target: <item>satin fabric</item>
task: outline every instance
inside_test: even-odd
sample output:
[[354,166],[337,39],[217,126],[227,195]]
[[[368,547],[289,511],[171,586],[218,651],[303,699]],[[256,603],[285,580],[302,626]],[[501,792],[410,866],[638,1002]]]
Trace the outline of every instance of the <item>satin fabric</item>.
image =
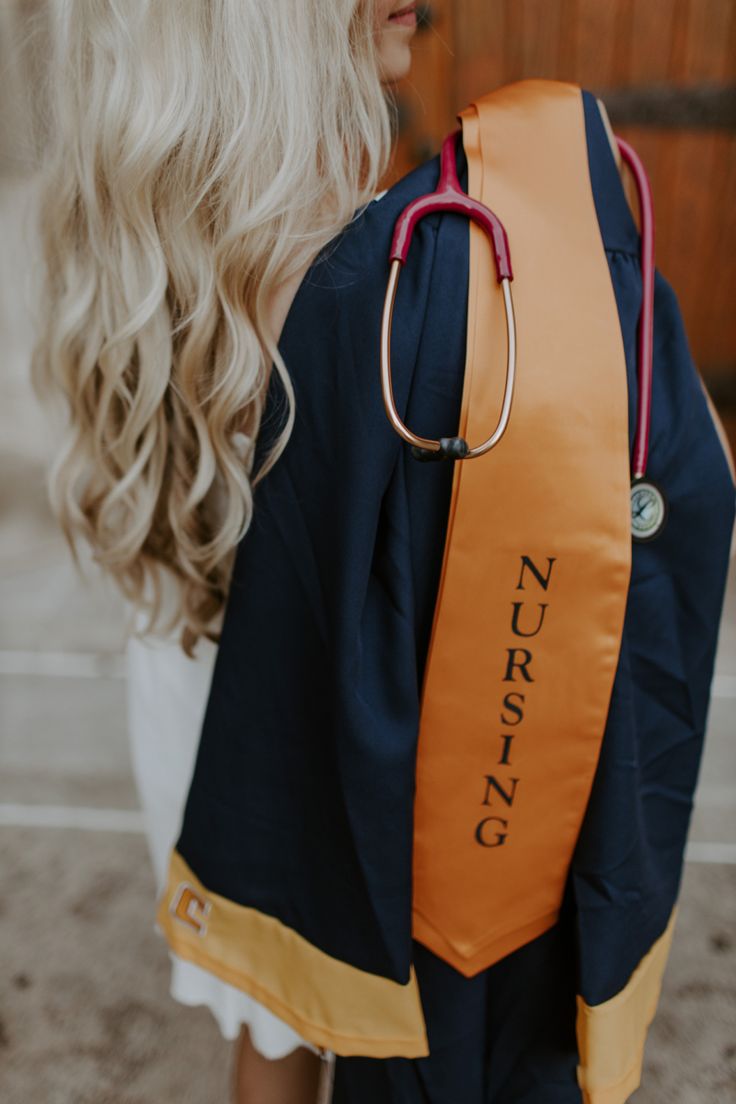
[[[414,937],[469,977],[555,925],[600,751],[620,643],[631,564],[631,530],[626,367],[620,327],[588,175],[583,99],[577,86],[551,81],[522,81],[481,97],[462,113],[464,147],[469,163],[469,191],[499,216],[511,241],[518,356],[511,420],[501,441],[485,455],[455,464],[445,551],[423,688],[417,753],[413,864]],[[472,443],[483,439],[498,416],[505,371],[504,313],[487,236],[471,225],[468,335],[461,416],[463,436]]]

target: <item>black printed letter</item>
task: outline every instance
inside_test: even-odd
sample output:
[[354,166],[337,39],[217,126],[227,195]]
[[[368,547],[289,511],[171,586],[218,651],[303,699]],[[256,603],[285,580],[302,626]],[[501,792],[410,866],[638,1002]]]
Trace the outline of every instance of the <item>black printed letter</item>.
[[502,756],[499,761],[499,765],[510,765],[509,755],[511,742],[513,741],[515,734],[500,734],[501,739],[504,741],[504,746]]
[[487,842],[483,836],[483,831],[484,825],[494,821],[502,825],[505,830],[509,826],[507,821],[497,817],[488,817],[478,823],[475,833],[476,841],[481,845],[487,847],[495,847],[503,845],[507,837],[507,833],[496,832],[495,842]]
[[520,705],[514,704],[510,699],[515,698],[521,702],[525,702],[525,695],[519,692],[508,692],[503,699],[503,706],[510,711],[516,716],[516,720],[511,720],[502,713],[501,716],[501,723],[507,726],[511,726],[519,724],[523,719],[523,711]]
[[524,572],[525,568],[528,568],[536,578],[540,586],[546,591],[549,585],[552,568],[557,557],[548,557],[548,568],[546,576],[536,567],[530,557],[522,554],[521,559],[522,564],[519,578],[519,582],[516,589],[525,589],[523,584]]
[[514,777],[509,780],[514,784],[509,792],[505,791],[494,776],[486,775],[485,777],[487,782],[485,798],[482,804],[487,805],[491,804],[490,797],[491,791],[493,788],[508,806],[512,805],[514,800],[517,786],[519,779]]
[[542,627],[546,610],[548,607],[548,603],[540,603],[539,606],[541,613],[538,625],[532,632],[524,632],[519,629],[519,613],[524,603],[520,602],[511,603],[513,607],[512,624],[512,630],[515,635],[526,637],[532,637],[538,634]]
[[[526,649],[520,648],[507,648],[508,656],[508,661],[505,675],[503,681],[516,681],[513,674],[514,668],[518,667],[524,679],[528,682],[534,682],[533,678],[526,669],[532,660],[532,653]],[[526,657],[520,661],[515,658],[517,653]]]

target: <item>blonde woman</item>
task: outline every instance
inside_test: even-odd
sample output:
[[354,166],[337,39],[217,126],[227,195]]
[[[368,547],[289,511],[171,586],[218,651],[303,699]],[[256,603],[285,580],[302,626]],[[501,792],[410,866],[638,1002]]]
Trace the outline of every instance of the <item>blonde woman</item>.
[[[234,546],[252,519],[250,468],[271,360],[289,390],[289,376],[276,346],[292,297],[315,256],[375,194],[389,158],[390,125],[384,87],[407,73],[416,19],[398,0],[206,0],[61,0],[52,10],[56,67],[50,85],[55,137],[43,203],[43,231],[49,275],[46,330],[35,357],[40,390],[61,387],[73,406],[71,432],[53,478],[55,507],[69,536],[83,535],[138,609],[137,628],[159,630],[130,640],[129,714],[132,756],[159,890],[163,886],[166,859],[177,833],[197,745]],[[313,1101],[319,1065],[315,1049],[253,999],[172,953],[172,994],[185,1004],[208,1004],[227,1039],[239,1035],[236,1098],[250,1102]],[[274,463],[290,434],[287,424],[268,464]]]
[[[508,440],[460,486],[483,536],[462,546],[454,463],[420,463],[389,426],[378,377],[380,326],[393,228],[404,207],[437,186],[436,158],[378,197],[391,141],[385,86],[406,72],[417,10],[402,0],[67,0],[57,6],[53,155],[48,166],[42,226],[49,281],[34,369],[40,389],[63,393],[69,404],[69,435],[52,477],[54,506],[71,541],[83,536],[139,612],[139,636],[130,643],[130,738],[159,890],[158,924],[171,947],[173,996],[210,1007],[227,1039],[240,1034],[233,1091],[241,1104],[313,1104],[325,1058],[322,1096],[340,1104],[571,1104],[625,1101],[638,1083],[644,1039],[666,956],[706,712],[734,509],[733,479],[667,283],[657,274],[649,477],[669,495],[672,516],[653,542],[631,546],[627,438],[638,385],[636,340],[642,285],[639,236],[621,185],[616,149],[594,97],[571,86],[529,82],[482,100],[463,116],[463,141],[446,147],[442,169],[466,190],[488,177],[509,221],[512,257],[519,255],[520,371]],[[459,424],[465,379],[482,378],[495,342],[477,360],[471,343],[497,304],[464,220],[434,214],[418,224],[398,290],[392,339],[394,402],[416,432],[435,441]],[[449,657],[474,623],[481,642],[438,691],[451,719],[432,738],[449,741],[429,768],[419,730],[424,675],[439,607],[450,619]],[[441,859],[436,905],[480,926],[482,950],[433,930],[414,900],[437,853]],[[454,599],[442,560],[447,535],[455,572],[510,549],[513,587],[495,607],[496,565]],[[469,798],[453,780],[469,726],[485,724]],[[552,909],[520,919],[556,869]],[[492,635],[524,637],[496,671]],[[549,694],[544,710],[527,708],[540,668]],[[516,590],[545,593],[533,625]],[[414,789],[422,827],[412,872]],[[574,489],[582,478],[597,491],[582,503]],[[528,642],[545,628],[546,661]],[[580,602],[592,563],[598,583]],[[492,876],[505,855],[511,877]],[[527,842],[516,831],[526,808]],[[558,851],[560,824],[571,850]]]

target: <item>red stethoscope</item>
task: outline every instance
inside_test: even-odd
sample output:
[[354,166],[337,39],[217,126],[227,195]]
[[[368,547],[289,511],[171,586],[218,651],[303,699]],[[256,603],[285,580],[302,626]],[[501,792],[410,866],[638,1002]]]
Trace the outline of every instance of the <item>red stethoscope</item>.
[[[456,172],[456,146],[461,134],[459,130],[448,135],[442,146],[438,187],[433,193],[415,199],[403,211],[396,223],[390,253],[390,274],[384,302],[381,335],[381,384],[385,409],[392,427],[411,447],[412,455],[418,460],[468,459],[482,455],[497,445],[505,433],[510,417],[515,384],[517,351],[516,326],[511,288],[513,273],[507,234],[500,220],[488,207],[463,192]],[[488,237],[493,250],[497,279],[503,293],[507,341],[506,381],[499,420],[491,436],[475,447],[470,447],[464,438],[457,436],[434,439],[417,436],[400,419],[393,396],[391,365],[391,330],[399,277],[406,261],[415,227],[422,218],[438,212],[454,212],[465,216],[478,224]],[[640,256],[643,291],[638,327],[638,391],[637,418],[632,457],[631,505],[633,539],[640,542],[651,540],[661,532],[667,516],[667,503],[662,490],[646,475],[651,419],[653,364],[653,314],[655,273],[654,250],[654,220],[651,187],[642,162],[631,146],[621,138],[616,138],[618,148],[635,181],[640,213]]]

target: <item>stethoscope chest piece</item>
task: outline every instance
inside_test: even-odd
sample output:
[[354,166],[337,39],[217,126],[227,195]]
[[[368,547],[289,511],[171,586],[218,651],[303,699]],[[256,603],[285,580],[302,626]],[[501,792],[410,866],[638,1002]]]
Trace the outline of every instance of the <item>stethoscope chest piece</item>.
[[667,502],[663,492],[651,479],[644,477],[633,480],[631,486],[631,511],[632,537],[634,541],[641,543],[651,541],[659,535],[666,523],[668,511]]

